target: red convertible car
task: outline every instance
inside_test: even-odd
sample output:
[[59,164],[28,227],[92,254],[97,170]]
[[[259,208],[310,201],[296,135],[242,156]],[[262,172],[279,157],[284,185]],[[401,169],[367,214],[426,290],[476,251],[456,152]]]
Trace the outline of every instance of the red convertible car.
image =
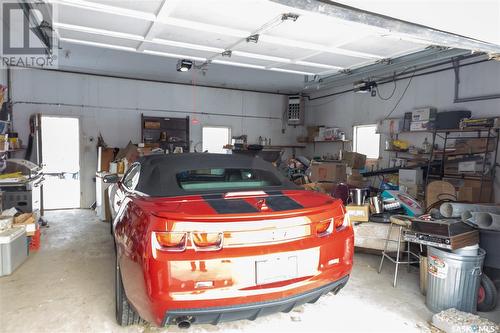
[[273,165],[261,159],[237,155],[201,154],[170,154],[144,157],[132,165],[120,181],[114,176],[107,176],[105,182],[117,182],[114,202],[116,213],[113,224],[113,231],[116,247],[116,318],[120,325],[136,324],[143,319],[161,326],[174,325],[185,328],[192,324],[205,323],[215,324],[226,321],[257,318],[275,312],[286,312],[301,304],[314,302],[328,292],[337,293],[347,283],[353,262],[353,231],[341,201],[324,194],[302,190],[282,176]]

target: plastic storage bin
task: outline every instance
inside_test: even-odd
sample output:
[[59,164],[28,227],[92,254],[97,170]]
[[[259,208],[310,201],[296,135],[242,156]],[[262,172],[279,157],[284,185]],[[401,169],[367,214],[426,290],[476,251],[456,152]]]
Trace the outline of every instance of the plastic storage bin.
[[451,308],[455,308],[461,311],[473,313],[477,313],[477,305],[478,293],[482,271],[482,267],[485,255],[485,251],[479,248],[477,256],[465,256],[428,246],[428,285],[426,297],[426,304],[429,309],[434,312],[439,312]]
[[10,274],[25,261],[28,255],[27,250],[27,241],[25,227],[14,227],[0,232],[0,276],[4,276]]

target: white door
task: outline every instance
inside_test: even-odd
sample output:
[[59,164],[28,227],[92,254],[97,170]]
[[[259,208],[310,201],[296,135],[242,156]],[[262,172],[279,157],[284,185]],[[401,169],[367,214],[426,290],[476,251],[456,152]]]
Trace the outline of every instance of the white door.
[[41,145],[43,169],[45,180],[43,187],[43,191],[44,209],[57,209],[80,208],[80,139],[79,118],[61,117],[41,116]]

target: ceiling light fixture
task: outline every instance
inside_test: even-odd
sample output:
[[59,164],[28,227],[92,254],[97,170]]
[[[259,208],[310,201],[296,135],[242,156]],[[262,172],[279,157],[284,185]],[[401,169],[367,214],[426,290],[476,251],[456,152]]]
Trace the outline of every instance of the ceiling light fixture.
[[203,61],[203,62],[207,60],[206,58],[198,57],[187,55],[178,54],[163,52],[151,50],[144,50],[143,53],[153,55],[163,56],[167,57],[180,59],[187,58],[192,60]]
[[119,32],[108,30],[94,28],[88,27],[69,24],[54,22],[53,25],[56,29],[60,29],[70,31],[76,31],[91,34],[116,38],[139,41],[143,41],[144,37],[140,35]]
[[313,67],[329,69],[342,69],[342,67],[331,65],[317,63],[304,61],[295,61],[294,63],[298,65]]
[[190,70],[193,65],[193,61],[184,59],[177,61],[177,64],[176,68],[178,72],[186,72]]
[[244,67],[258,69],[265,69],[265,66],[259,65],[250,64],[238,62],[228,61],[215,59],[211,61],[213,62],[211,63],[220,64],[234,66],[240,67]]
[[190,49],[204,51],[216,53],[220,53],[224,51],[224,49],[220,48],[218,48],[202,45],[175,41],[171,40],[167,40],[159,38],[153,38],[151,42],[157,44],[158,44],[177,47]]
[[382,59],[382,56],[361,52],[344,49],[339,47],[325,46],[319,44],[313,43],[290,39],[266,35],[261,36],[261,40],[265,42],[281,45],[289,47],[294,47],[325,52],[344,55],[348,56],[355,57],[370,59]]
[[233,51],[232,54],[238,56],[263,60],[266,60],[276,62],[290,63],[291,61],[290,59],[265,55],[240,51]]
[[82,40],[67,38],[60,38],[59,40],[63,42],[93,46],[105,48],[112,49],[127,51],[131,51],[135,52],[136,50],[135,48],[131,47],[122,46],[118,45],[114,45],[102,43],[95,42]]
[[141,11],[135,10],[130,9],[102,4],[92,1],[78,0],[51,0],[52,3],[57,4],[74,7],[96,11],[138,19],[153,21],[156,19],[155,15]]
[[274,68],[270,68],[270,70],[275,71],[289,73],[293,74],[310,75],[315,75],[315,73],[299,71],[292,70],[280,68],[278,68],[272,67]]

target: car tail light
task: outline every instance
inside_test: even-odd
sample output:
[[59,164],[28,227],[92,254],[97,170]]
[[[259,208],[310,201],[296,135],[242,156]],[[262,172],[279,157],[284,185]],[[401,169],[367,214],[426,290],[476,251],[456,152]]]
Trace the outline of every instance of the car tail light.
[[342,229],[350,226],[350,219],[348,214],[346,213],[343,218],[344,219],[338,218],[340,219],[336,219],[335,227],[338,231],[338,229]]
[[323,220],[317,223],[315,228],[317,236],[325,236],[331,233],[333,229],[333,225],[334,219],[332,218],[324,220]]
[[154,247],[160,250],[176,252],[180,252],[186,250],[187,241],[188,237],[186,232],[152,232],[152,239]]
[[194,249],[198,251],[215,251],[221,249],[223,244],[223,233],[217,233],[195,232],[191,232],[191,239]]

